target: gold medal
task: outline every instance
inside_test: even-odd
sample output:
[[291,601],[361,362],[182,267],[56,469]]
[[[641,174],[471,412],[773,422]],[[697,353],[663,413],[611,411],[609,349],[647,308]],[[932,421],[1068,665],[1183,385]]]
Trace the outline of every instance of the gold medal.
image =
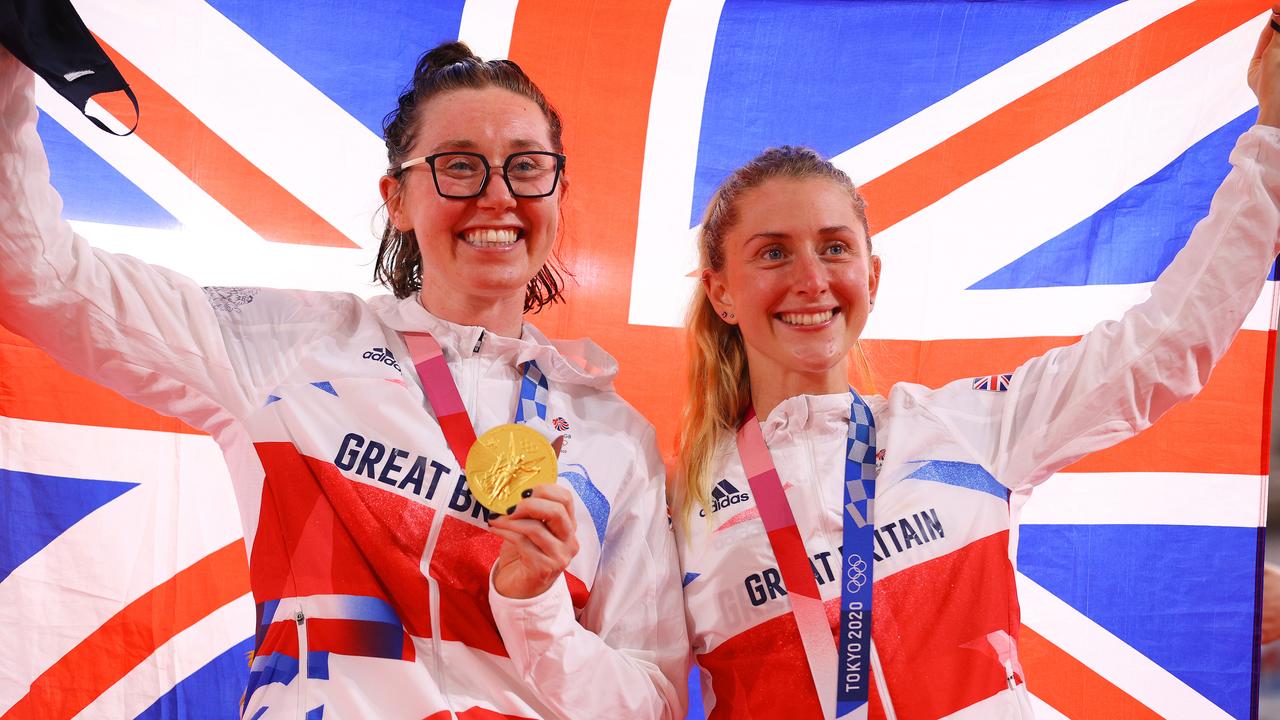
[[524,491],[538,485],[555,483],[557,471],[557,457],[554,449],[542,434],[524,425],[516,424],[504,424],[488,430],[479,437],[468,453],[465,468],[468,486],[474,498],[487,508],[500,514],[509,514],[520,499]]

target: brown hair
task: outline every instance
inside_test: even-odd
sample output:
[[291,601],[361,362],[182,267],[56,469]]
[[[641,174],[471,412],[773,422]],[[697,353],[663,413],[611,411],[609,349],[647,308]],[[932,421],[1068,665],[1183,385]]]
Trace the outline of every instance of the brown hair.
[[[751,401],[746,351],[740,329],[717,315],[707,295],[705,284],[698,282],[686,316],[688,354],[687,377],[688,396],[678,439],[678,480],[673,490],[678,521],[684,522],[695,503],[708,510],[710,505],[709,494],[716,449],[723,438],[734,434]],[[864,200],[848,175],[813,150],[805,147],[785,146],[768,149],[732,173],[713,194],[704,215],[699,235],[700,270],[722,271],[725,261],[725,237],[738,221],[738,203],[743,193],[776,178],[800,179],[817,178],[830,180],[846,190],[867,238],[868,251],[871,247]],[[863,377],[870,378],[870,368],[859,346],[855,349]]]
[[[415,141],[422,108],[432,97],[458,89],[502,88],[523,96],[537,105],[547,121],[552,148],[556,152],[563,152],[561,118],[542,92],[515,62],[508,60],[482,61],[463,42],[445,42],[419,57],[411,82],[399,97],[397,107],[384,118],[383,129],[389,164],[388,175],[399,177],[398,165],[405,160]],[[414,232],[400,232],[388,218],[385,224],[374,270],[374,279],[386,286],[399,298],[407,297],[422,288],[422,258]],[[563,301],[563,270],[553,249],[552,257],[527,284],[523,311],[539,311],[548,304]],[[567,188],[567,178],[561,178],[561,188]]]

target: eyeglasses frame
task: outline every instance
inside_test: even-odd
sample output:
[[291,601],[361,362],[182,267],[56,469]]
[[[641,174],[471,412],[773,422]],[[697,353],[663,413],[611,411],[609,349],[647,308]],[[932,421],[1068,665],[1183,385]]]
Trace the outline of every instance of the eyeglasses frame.
[[[426,165],[430,170],[437,193],[442,197],[450,199],[469,199],[481,196],[487,189],[494,167],[489,162],[487,157],[480,153],[465,151],[447,151],[404,161],[397,167],[390,168],[388,174],[398,179],[406,170],[419,165]],[[501,166],[501,176],[512,196],[519,198],[541,198],[551,196],[558,186],[566,164],[566,155],[549,151],[521,151],[507,155]],[[447,194],[441,189],[434,162],[437,158],[459,155],[478,158],[484,167],[485,173],[478,190],[474,194],[465,195]],[[546,193],[533,195],[517,192],[507,176],[507,169],[513,159],[528,155],[551,156],[556,160],[555,173],[551,187]]]

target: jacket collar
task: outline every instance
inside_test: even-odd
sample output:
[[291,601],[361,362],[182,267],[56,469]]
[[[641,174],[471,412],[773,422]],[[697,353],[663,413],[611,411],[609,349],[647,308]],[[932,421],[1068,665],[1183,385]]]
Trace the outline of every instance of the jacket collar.
[[602,390],[610,390],[617,371],[616,360],[592,341],[584,338],[575,340],[550,340],[531,324],[524,321],[520,338],[503,337],[489,332],[479,326],[456,324],[433,315],[422,306],[416,294],[401,300],[385,294],[374,298],[369,303],[385,325],[399,332],[428,332],[434,336],[444,350],[448,359],[459,359],[477,356],[517,365],[532,360],[536,362],[549,381],[586,386]]
[[[819,395],[798,395],[787,399],[778,404],[762,422],[762,433],[768,445],[792,442],[802,434],[816,434],[821,437],[831,433],[843,435],[847,433],[850,414],[851,395],[847,392]],[[884,399],[879,396],[862,395],[875,416],[879,417],[886,406]]]

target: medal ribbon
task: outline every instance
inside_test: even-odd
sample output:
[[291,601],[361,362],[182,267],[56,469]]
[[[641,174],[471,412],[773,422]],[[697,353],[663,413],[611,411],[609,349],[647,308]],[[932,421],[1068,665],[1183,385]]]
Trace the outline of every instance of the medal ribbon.
[[867,718],[872,631],[874,508],[877,452],[875,421],[870,408],[853,389],[845,459],[842,561],[839,648],[836,718]]
[[826,718],[866,718],[869,687],[872,587],[873,507],[876,451],[874,421],[868,406],[853,390],[845,461],[840,623],[840,643],[838,651],[805,547],[753,408],[737,433],[738,452],[783,581],[823,713]]
[[[430,333],[404,333],[404,338],[425,393],[436,415],[436,419],[457,462],[460,469],[465,469],[467,456],[477,437],[473,426],[448,367],[440,345]],[[548,382],[534,360],[521,364],[520,394],[515,413],[515,423],[525,423],[532,413],[545,421],[547,414]]]

